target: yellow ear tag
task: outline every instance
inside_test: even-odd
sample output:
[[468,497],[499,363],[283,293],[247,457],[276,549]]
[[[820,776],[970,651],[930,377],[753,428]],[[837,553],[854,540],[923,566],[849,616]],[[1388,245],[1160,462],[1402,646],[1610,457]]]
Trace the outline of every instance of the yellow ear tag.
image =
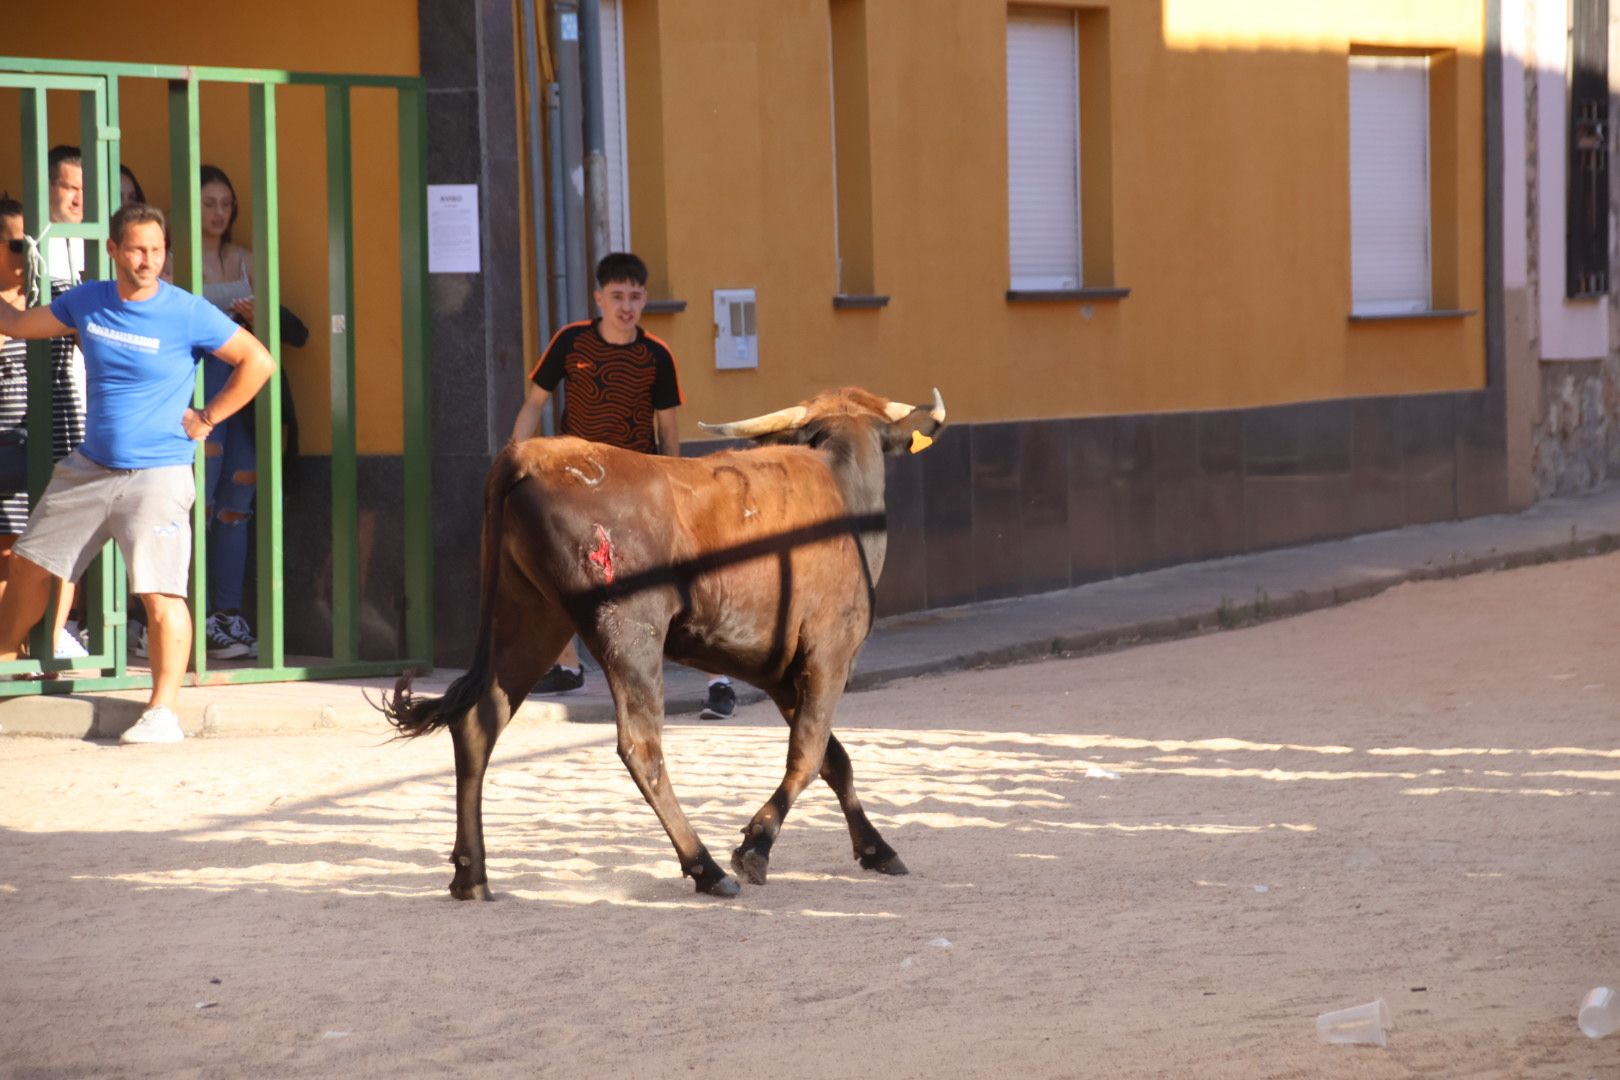
[[911,439],[910,449],[910,453],[915,454],[920,452],[931,446],[934,440],[930,437],[918,431],[913,431]]

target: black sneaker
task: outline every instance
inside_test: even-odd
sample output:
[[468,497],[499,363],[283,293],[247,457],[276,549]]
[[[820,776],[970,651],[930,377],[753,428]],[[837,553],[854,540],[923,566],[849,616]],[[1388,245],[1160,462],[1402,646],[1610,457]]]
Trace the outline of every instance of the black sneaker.
[[583,685],[583,669],[576,671],[570,670],[559,665],[554,665],[540,680],[533,692],[539,694],[559,694],[579,690]]
[[700,718],[709,719],[729,719],[735,714],[736,695],[731,683],[711,683],[708,688],[707,699],[699,714]]
[[222,612],[215,612],[208,617],[204,628],[207,641],[207,655],[214,659],[239,659],[248,656],[248,646],[230,633],[229,616]]

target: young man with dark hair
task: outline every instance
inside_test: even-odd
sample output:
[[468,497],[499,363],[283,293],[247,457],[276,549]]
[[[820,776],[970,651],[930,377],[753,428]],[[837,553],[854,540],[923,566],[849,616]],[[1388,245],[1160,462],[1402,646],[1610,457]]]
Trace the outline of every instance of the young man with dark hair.
[[[163,214],[150,206],[131,203],[112,215],[107,246],[117,280],[85,282],[45,306],[24,310],[0,304],[0,335],[44,339],[78,331],[87,365],[88,430],[83,444],[60,462],[13,551],[9,584],[0,600],[0,661],[14,660],[28,632],[45,611],[53,576],[71,580],[81,575],[109,537],[118,542],[129,568],[130,585],[147,609],[153,682],[148,708],[120,740],[129,743],[177,742],[185,736],[172,708],[187,662],[193,625],[186,602],[191,550],[190,513],[196,490],[193,471],[197,445],[216,424],[248,404],[272,373],[275,364],[263,345],[207,301],[160,280],[166,256]],[[198,362],[209,351],[235,368],[225,385],[200,411],[191,407]]]
[[[75,223],[83,221],[83,175],[81,151],[78,146],[58,145],[50,149],[47,156],[48,176],[50,187],[50,217],[53,222]],[[53,267],[53,273],[59,268]]]
[[[531,385],[512,429],[514,442],[537,434],[544,406],[560,384],[566,385],[560,433],[646,453],[680,456],[676,409],[683,403],[674,358],[668,344],[643,330],[639,322],[647,300],[647,269],[642,259],[631,253],[610,253],[598,263],[594,298],[600,317],[563,326],[554,336],[531,375]],[[538,694],[555,694],[579,689],[583,684],[583,670],[575,643],[571,639],[556,663],[535,688]],[[700,715],[706,718],[729,718],[735,710],[735,693],[728,678],[721,676],[710,679],[707,701]]]

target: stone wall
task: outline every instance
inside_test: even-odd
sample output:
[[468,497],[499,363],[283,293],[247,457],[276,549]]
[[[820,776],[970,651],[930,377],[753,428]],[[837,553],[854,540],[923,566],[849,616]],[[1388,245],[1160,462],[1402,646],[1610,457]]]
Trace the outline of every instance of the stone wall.
[[1602,361],[1542,363],[1541,375],[1541,409],[1534,434],[1533,471],[1537,498],[1585,492],[1620,476],[1620,359],[1613,353]]
[[[1534,414],[1531,456],[1535,495],[1537,499],[1588,491],[1620,476],[1620,295],[1615,286],[1620,280],[1620,258],[1615,247],[1620,235],[1614,212],[1616,183],[1620,180],[1620,142],[1611,135],[1609,145],[1611,198],[1609,321],[1610,337],[1607,357],[1585,361],[1540,361],[1539,366],[1539,399]],[[1542,137],[1566,141],[1565,132],[1538,132],[1536,117],[1536,79],[1527,78],[1525,103],[1530,241],[1529,286],[1533,296],[1540,284],[1536,256],[1536,207],[1539,197],[1562,198],[1562,192],[1540,192],[1536,176],[1536,143]],[[1620,3],[1610,3],[1610,84],[1613,89],[1620,71]],[[1540,356],[1537,305],[1530,304],[1530,355]],[[1609,132],[1614,133],[1620,117],[1620,95],[1611,94]],[[1537,4],[1551,0],[1536,0],[1524,6],[1528,18]],[[1525,64],[1534,71],[1534,44]]]

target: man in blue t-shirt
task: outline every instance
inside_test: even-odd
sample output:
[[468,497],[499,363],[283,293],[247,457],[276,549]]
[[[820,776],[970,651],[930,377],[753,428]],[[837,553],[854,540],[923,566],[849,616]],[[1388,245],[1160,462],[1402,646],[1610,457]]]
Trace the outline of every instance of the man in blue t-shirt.
[[[48,603],[52,576],[76,580],[110,537],[119,544],[128,566],[131,588],[147,608],[153,683],[148,707],[121,742],[176,742],[185,737],[172,707],[187,664],[193,629],[186,598],[191,550],[190,513],[195,496],[193,465],[197,446],[217,424],[247,405],[273,372],[274,362],[261,343],[210,303],[161,280],[166,245],[163,214],[150,206],[131,202],[112,216],[107,249],[116,270],[116,281],[84,283],[56,298],[49,306],[21,311],[0,303],[0,336],[46,339],[77,331],[86,366],[86,437],[78,449],[58,463],[22,537],[14,545],[9,581],[0,602],[0,661],[13,660]],[[210,352],[235,368],[227,383],[200,411],[191,407],[198,362]]]

